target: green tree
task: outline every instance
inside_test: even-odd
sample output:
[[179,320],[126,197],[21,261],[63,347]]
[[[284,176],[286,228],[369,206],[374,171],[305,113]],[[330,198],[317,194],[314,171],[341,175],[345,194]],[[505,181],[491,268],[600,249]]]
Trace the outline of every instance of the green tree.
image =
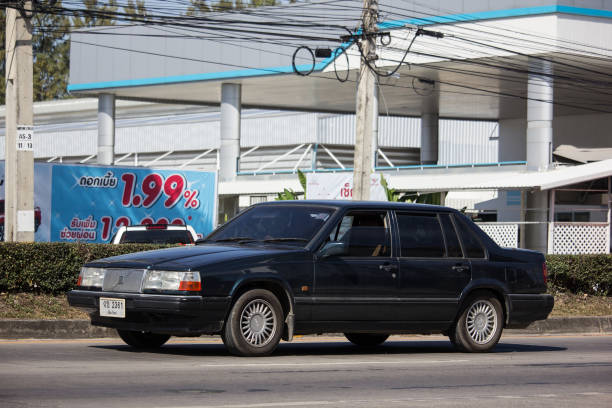
[[[219,0],[213,3],[208,0],[190,0],[190,4],[186,11],[185,15],[192,17],[202,16],[204,14],[212,11],[217,12],[221,12],[235,10],[242,10],[248,7],[253,7],[272,6],[278,4],[276,0],[250,0],[246,3],[247,0]],[[294,3],[294,0],[290,1]]]
[[187,8],[186,15],[192,17],[198,16],[211,11],[208,0],[190,0],[190,6]]
[[[50,10],[41,9],[32,15],[33,37],[33,91],[34,101],[41,101],[69,97],[66,88],[68,80],[69,68],[69,33],[71,29],[75,29],[115,24],[115,14],[119,8],[115,0],[102,4],[96,0],[84,0],[83,4],[84,8],[75,12],[72,18]],[[5,104],[5,51],[4,47],[6,38],[6,13],[4,7],[0,11],[0,40],[2,45],[0,55],[0,104]],[[123,7],[125,14],[141,17],[146,19],[148,14],[144,0],[129,0]],[[59,0],[55,5],[55,10],[62,9],[62,2]]]
[[139,19],[149,20],[148,16],[148,12],[145,6],[145,0],[128,0],[126,5],[123,7],[125,14],[135,17]]
[[219,0],[218,2],[213,5],[213,10],[217,12],[221,12],[233,10],[234,8],[234,4],[232,0]]
[[250,7],[258,7],[269,6],[273,6],[277,4],[276,0],[250,0],[249,8]]
[[108,3],[100,6],[98,0],[83,0],[83,5],[85,8],[79,11],[75,11],[72,21],[73,28],[81,28],[99,26],[107,26],[116,24],[113,16],[118,10],[118,8],[116,0],[110,0]]
[[[279,193],[278,194],[275,200],[297,200],[300,194],[290,189],[285,188],[283,192]],[[307,189],[307,182],[306,177],[302,171],[298,170],[297,172],[299,181],[302,188],[304,192],[304,196],[306,197]]]
[[402,193],[395,190],[389,187],[385,178],[381,174],[381,184],[387,196],[387,200],[391,202],[400,202],[413,203],[428,204],[441,205],[441,193],[431,193],[421,194],[417,192],[412,192]]
[[[32,17],[33,35],[33,95],[34,101],[40,101],[68,97],[66,88],[68,79],[69,67],[69,43],[67,34],[70,28],[70,21],[67,16],[43,12],[35,12]],[[61,2],[57,2],[57,7],[61,7]]]
[[[33,95],[34,101],[38,101],[66,97],[67,93],[66,88],[69,66],[69,46],[67,34],[69,27],[69,20],[66,16],[40,11],[32,14],[33,38],[32,42],[33,54]],[[5,74],[6,52],[5,48],[6,34],[6,13],[4,7],[0,12],[0,39],[2,46],[0,54],[0,104],[5,104],[6,89]],[[61,7],[61,1],[57,1],[56,7]]]

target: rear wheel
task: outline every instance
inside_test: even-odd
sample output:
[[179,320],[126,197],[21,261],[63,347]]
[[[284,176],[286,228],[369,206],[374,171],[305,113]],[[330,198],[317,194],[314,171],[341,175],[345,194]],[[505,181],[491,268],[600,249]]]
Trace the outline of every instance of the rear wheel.
[[380,334],[358,333],[344,333],[345,337],[352,343],[358,346],[363,347],[374,347],[379,345],[385,342],[389,336],[388,334]]
[[167,342],[170,337],[170,335],[159,334],[147,332],[135,331],[122,330],[116,329],[121,339],[127,344],[133,347],[138,348],[157,348],[161,346]]
[[460,351],[469,352],[488,352],[497,344],[501,336],[503,328],[503,312],[502,306],[498,299],[491,294],[480,294],[469,298],[464,309],[457,322],[453,333],[449,336],[451,340]]
[[225,345],[232,354],[243,356],[264,356],[273,352],[280,341],[283,330],[283,309],[277,297],[268,290],[260,289],[254,289],[246,292],[237,299],[231,310],[222,333],[222,338]]

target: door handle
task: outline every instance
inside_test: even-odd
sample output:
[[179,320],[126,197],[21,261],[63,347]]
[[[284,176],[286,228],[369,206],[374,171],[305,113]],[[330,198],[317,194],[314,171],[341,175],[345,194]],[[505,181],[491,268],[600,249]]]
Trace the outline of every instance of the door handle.
[[385,272],[390,272],[397,269],[397,265],[391,264],[382,264],[384,265],[379,265],[379,269],[382,270],[387,271]]
[[453,270],[461,273],[462,272],[467,272],[471,269],[470,268],[469,266],[459,265],[454,265],[456,266],[452,266],[452,268]]

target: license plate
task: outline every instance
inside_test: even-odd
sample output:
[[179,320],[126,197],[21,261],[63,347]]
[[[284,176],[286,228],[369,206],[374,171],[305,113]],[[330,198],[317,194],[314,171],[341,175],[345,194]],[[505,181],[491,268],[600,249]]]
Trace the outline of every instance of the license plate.
[[109,298],[100,298],[100,316],[109,317],[121,318],[125,318],[125,299]]

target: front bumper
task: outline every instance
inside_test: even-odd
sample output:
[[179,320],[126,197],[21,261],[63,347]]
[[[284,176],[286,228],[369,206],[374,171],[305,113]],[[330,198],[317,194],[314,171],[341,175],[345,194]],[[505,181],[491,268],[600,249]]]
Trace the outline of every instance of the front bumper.
[[554,296],[547,294],[511,294],[507,296],[508,304],[508,319],[507,328],[525,328],[534,321],[546,319],[554,307]]
[[[225,297],[211,297],[176,295],[161,295],[78,290],[73,290],[68,293],[68,301],[70,305],[85,310],[90,314],[91,322],[94,325],[126,330],[142,331],[187,336],[196,336],[202,334],[214,334],[221,331],[230,299]],[[125,318],[103,317],[99,315],[99,297],[125,299],[126,314]]]

